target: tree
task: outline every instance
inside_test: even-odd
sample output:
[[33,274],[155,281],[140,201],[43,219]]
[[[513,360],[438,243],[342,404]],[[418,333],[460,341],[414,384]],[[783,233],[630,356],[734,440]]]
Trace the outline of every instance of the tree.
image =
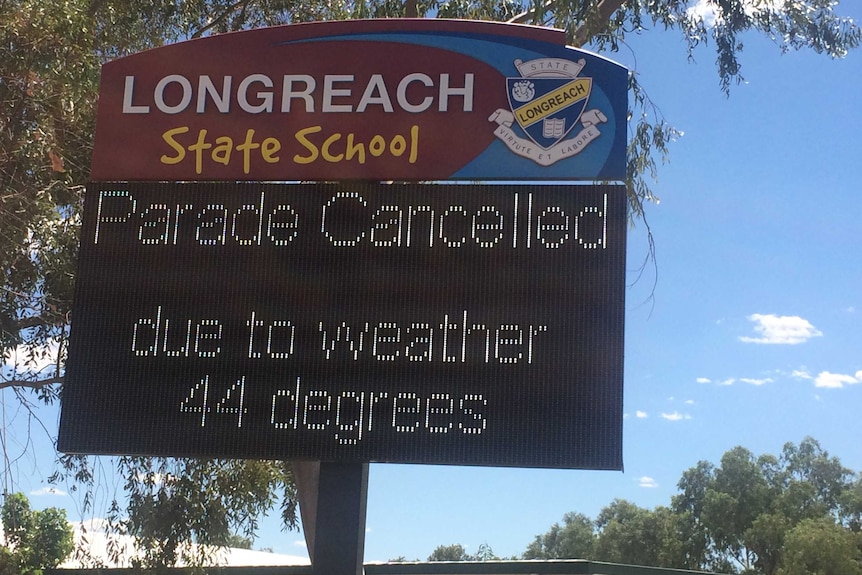
[[537,536],[522,555],[522,559],[559,559],[568,558],[575,559],[592,557],[596,537],[593,522],[589,517],[579,513],[566,513],[563,517],[563,525],[556,523],[552,525],[548,532]]
[[40,511],[31,511],[28,499],[21,493],[14,493],[6,496],[0,511],[7,548],[0,550],[0,573],[28,575],[39,575],[42,570],[58,566],[73,550],[73,535],[71,527],[66,520],[65,511],[55,508],[50,508]]
[[787,442],[783,448],[781,459],[785,472],[782,478],[787,489],[795,485],[805,485],[812,490],[811,499],[817,502],[820,507],[812,512],[816,515],[822,513],[835,513],[839,506],[839,499],[846,490],[848,480],[853,476],[852,471],[844,467],[836,457],[830,457],[814,438],[807,437],[797,446]]
[[452,561],[468,561],[470,557],[465,548],[460,544],[452,544],[448,545],[440,545],[434,549],[427,559],[429,562]]
[[860,535],[844,528],[827,518],[803,520],[786,534],[782,566],[777,571],[778,575],[829,575],[833,574],[850,575],[862,575],[862,539]]
[[428,558],[428,562],[453,561],[490,561],[499,559],[493,552],[490,546],[484,544],[480,544],[475,554],[469,554],[461,544],[439,545],[434,550]]
[[594,556],[596,560],[621,563],[650,566],[680,567],[683,563],[676,516],[667,508],[659,507],[653,510],[644,509],[625,500],[616,500],[601,511],[595,522],[599,531],[595,547]]
[[[200,564],[210,561],[216,548],[229,546],[240,538],[251,543],[257,527],[257,518],[274,506],[281,491],[282,518],[287,527],[296,527],[297,497],[289,463],[247,460],[225,460],[197,459],[181,460],[160,458],[155,460],[125,457],[119,461],[121,475],[132,479],[126,483],[127,506],[123,509],[115,504],[108,514],[108,521],[121,531],[135,536],[142,551],[141,566],[149,568],[175,564],[180,557],[185,563]],[[201,545],[190,547],[184,544],[192,541]]]
[[253,541],[248,537],[236,534],[231,534],[226,540],[226,544],[228,547],[240,549],[244,549],[251,550]]
[[[690,54],[705,44],[715,49],[720,88],[727,93],[742,77],[740,37],[752,31],[777,41],[781,50],[808,49],[838,58],[859,45],[862,33],[849,19],[840,17],[834,0],[789,0],[781,1],[723,0],[710,3],[715,17],[707,21],[682,0],[550,0],[541,3],[522,0],[364,0],[360,2],[294,2],[286,0],[192,0],[180,3],[137,0],[7,0],[0,3],[0,97],[4,112],[0,141],[0,345],[5,365],[0,371],[0,389],[11,389],[22,408],[36,418],[36,404],[56,402],[61,392],[70,315],[82,191],[88,176],[100,63],[107,60],[169,42],[251,27],[316,20],[425,15],[514,21],[565,28],[571,42],[605,52],[617,50],[628,34],[638,34],[650,27],[680,32]],[[176,532],[201,541],[224,541],[231,528],[253,534],[256,513],[281,499],[285,526],[296,526],[296,503],[290,471],[278,462],[256,465],[232,462],[122,458],[115,463],[128,482],[112,506],[115,526],[145,538],[159,531],[158,524],[166,515],[188,518],[189,527]],[[639,84],[636,71],[630,77],[632,133],[629,144],[627,182],[632,218],[643,216],[644,204],[654,199],[650,184],[678,132],[667,125]],[[189,501],[176,495],[179,483],[162,483],[160,477],[201,479],[222,466],[255,488],[245,496],[228,496],[225,507],[210,508],[201,498],[221,499],[232,487],[218,481]],[[83,486],[85,510],[93,504],[86,488],[98,481],[98,465],[88,458],[62,457],[56,478]],[[702,537],[702,517],[691,516],[690,538]],[[177,549],[169,541],[160,560],[169,561]],[[690,560],[715,551],[696,547]],[[227,513],[223,517],[195,515],[202,512]]]
[[751,568],[757,558],[751,555],[753,550],[745,543],[744,535],[756,518],[766,511],[770,502],[769,486],[756,459],[750,451],[741,447],[736,447],[724,454],[714,476],[712,488],[707,491],[704,502],[704,519],[712,528],[712,537],[718,547],[746,569]]
[[854,484],[841,495],[839,502],[840,514],[840,518],[843,524],[852,531],[857,533],[862,532],[862,476]]
[[[753,575],[795,575],[803,573],[856,574],[861,567],[862,535],[859,521],[862,497],[862,477],[843,466],[837,458],[830,456],[813,438],[805,438],[799,445],[785,444],[780,458],[769,454],[757,456],[744,447],[735,447],[723,455],[718,466],[704,460],[683,473],[670,506],[645,509],[625,500],[615,500],[601,510],[595,521],[576,513],[566,513],[564,525],[554,524],[548,532],[537,536],[524,553],[524,558],[580,558],[619,563]],[[593,538],[588,552],[584,544],[575,555],[565,551],[569,541],[588,541]]]
[[751,572],[775,575],[786,562],[787,538],[797,526],[810,521],[826,521],[834,524],[842,518],[853,518],[852,508],[855,483],[854,474],[828,453],[813,438],[806,438],[798,445],[786,443],[779,458],[769,455],[755,457],[747,448],[735,447],[723,455],[719,468],[704,461],[685,472],[679,483],[681,493],[673,498],[672,509],[684,517],[694,538],[695,548],[693,555],[701,555],[702,566],[718,570],[721,565],[738,567]]

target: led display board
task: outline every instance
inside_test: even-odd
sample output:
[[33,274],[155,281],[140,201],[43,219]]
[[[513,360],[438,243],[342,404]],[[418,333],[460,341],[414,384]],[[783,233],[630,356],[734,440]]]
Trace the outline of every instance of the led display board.
[[86,191],[71,339],[63,395],[59,449],[68,452],[609,469],[621,469],[626,196],[623,186],[400,184],[194,183],[93,183]]

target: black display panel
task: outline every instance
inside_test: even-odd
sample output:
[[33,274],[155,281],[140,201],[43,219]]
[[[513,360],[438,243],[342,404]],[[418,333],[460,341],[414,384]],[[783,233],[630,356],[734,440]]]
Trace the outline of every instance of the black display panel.
[[378,184],[93,183],[86,194],[69,353],[63,394],[59,447],[64,452],[609,469],[621,469],[626,197],[622,186]]

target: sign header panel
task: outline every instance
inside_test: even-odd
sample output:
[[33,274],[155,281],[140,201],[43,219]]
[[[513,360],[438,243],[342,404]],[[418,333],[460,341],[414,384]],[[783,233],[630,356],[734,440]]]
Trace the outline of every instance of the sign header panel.
[[627,69],[595,54],[565,46],[562,31],[498,23],[425,19],[421,20],[375,20],[300,24],[219,35],[162,47],[116,60],[103,66],[91,178],[98,181],[303,180],[624,180],[625,173]]
[[64,390],[58,449],[68,452],[609,469],[621,468],[623,340],[626,204],[623,186],[497,186],[345,184],[103,183],[88,186],[83,220],[73,324]]

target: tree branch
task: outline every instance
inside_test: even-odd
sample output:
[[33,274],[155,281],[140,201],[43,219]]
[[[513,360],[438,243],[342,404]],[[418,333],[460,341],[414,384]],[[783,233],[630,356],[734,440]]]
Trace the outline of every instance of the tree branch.
[[226,9],[226,10],[216,17],[212,19],[204,26],[192,34],[191,38],[199,38],[205,33],[226,20],[229,15],[238,9],[248,4],[250,0],[239,0]]
[[[516,16],[508,21],[508,23],[525,24],[534,16],[536,12],[535,8],[530,8],[530,9]],[[552,6],[555,0],[546,0],[543,4],[543,10],[546,10]]]
[[50,378],[38,380],[18,380],[14,379],[5,381],[0,381],[0,390],[9,388],[18,387],[39,390],[50,385],[61,384],[64,382],[64,375]]
[[614,12],[620,8],[625,0],[602,0],[598,7],[598,17],[594,20],[588,20],[581,23],[574,33],[573,38],[573,45],[580,47],[587,43],[593,36],[599,32],[610,19]]
[[[573,34],[573,45],[577,47],[581,47],[609,21],[614,12],[621,7],[625,0],[602,0],[597,8],[597,13],[598,17],[594,20],[589,20],[580,24]],[[536,13],[536,8],[532,8],[509,20],[508,23],[527,23]],[[546,0],[542,5],[542,9],[547,10],[551,8],[556,0]]]
[[418,6],[417,0],[406,0],[405,5],[405,17],[410,18],[418,18]]
[[30,316],[19,319],[13,323],[13,329],[22,330],[34,327],[42,327],[56,324],[45,317],[40,315],[38,316]]

